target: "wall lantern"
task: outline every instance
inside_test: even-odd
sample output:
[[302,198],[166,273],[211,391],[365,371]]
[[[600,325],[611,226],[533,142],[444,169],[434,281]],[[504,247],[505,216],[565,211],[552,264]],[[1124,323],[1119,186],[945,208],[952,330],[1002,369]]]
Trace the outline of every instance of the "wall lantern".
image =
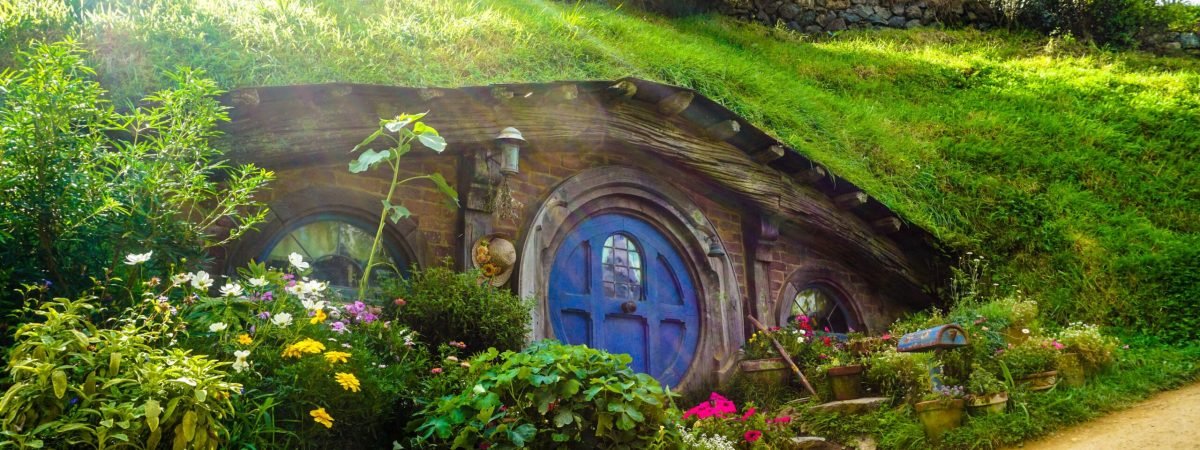
[[520,146],[525,140],[518,129],[511,127],[507,127],[502,130],[496,139],[501,152],[501,159],[500,171],[505,177],[519,173],[519,158]]

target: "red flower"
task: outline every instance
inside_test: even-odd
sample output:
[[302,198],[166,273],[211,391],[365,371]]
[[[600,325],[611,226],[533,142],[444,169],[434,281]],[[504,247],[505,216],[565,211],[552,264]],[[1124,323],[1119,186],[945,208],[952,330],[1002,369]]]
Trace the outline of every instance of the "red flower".
[[792,417],[788,416],[782,416],[769,420],[768,419],[768,423],[776,424],[779,423],[790,423]]
[[882,340],[886,341],[891,340],[892,336],[891,337],[890,333],[884,333],[881,337]]
[[407,303],[406,302],[403,298],[397,298],[394,300],[394,304],[398,306],[403,306]]
[[748,442],[754,442],[761,438],[763,433],[758,430],[749,430],[743,435],[744,439]]
[[439,367],[436,367],[431,369],[431,373],[434,374],[439,374],[443,372],[443,369]]
[[744,421],[748,420],[756,411],[756,409],[752,407],[747,409],[747,410],[742,417],[741,420]]

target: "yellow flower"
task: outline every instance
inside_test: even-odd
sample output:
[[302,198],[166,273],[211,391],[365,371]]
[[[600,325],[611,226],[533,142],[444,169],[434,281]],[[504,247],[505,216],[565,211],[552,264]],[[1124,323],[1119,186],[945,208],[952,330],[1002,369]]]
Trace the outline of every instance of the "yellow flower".
[[338,363],[346,363],[351,354],[346,352],[336,351],[329,351],[324,353],[324,357],[327,362],[331,364]]
[[314,421],[328,428],[332,427],[334,419],[327,413],[323,407],[310,411],[310,415],[312,416]]
[[360,392],[360,382],[353,374],[349,373],[340,372],[335,375],[335,380],[346,390],[354,392]]
[[321,343],[310,338],[307,338],[299,342],[289,345],[282,353],[283,358],[289,357],[300,358],[304,353],[317,354],[325,350],[325,346]]
[[322,310],[317,310],[313,316],[310,320],[310,324],[316,324],[325,321],[327,317],[326,313]]
[[237,342],[242,345],[250,345],[253,341],[253,340],[248,334],[244,333],[241,333],[237,338]]

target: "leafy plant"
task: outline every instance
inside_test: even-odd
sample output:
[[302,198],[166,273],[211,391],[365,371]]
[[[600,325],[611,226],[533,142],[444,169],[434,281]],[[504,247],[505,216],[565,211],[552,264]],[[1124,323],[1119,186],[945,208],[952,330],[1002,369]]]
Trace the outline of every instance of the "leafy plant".
[[1001,352],[998,359],[1011,374],[1015,378],[1026,376],[1053,370],[1057,361],[1058,353],[1052,341],[1044,338],[1031,338],[1018,344],[1013,345]]
[[430,343],[462,342],[470,353],[491,347],[501,350],[517,350],[523,346],[530,327],[532,301],[518,297],[506,290],[496,288],[487,283],[480,283],[478,272],[457,273],[445,267],[430,267],[413,271],[408,279],[400,280],[384,289],[388,296],[400,300],[387,306],[397,322],[414,330]]
[[971,373],[967,380],[966,387],[967,392],[971,395],[979,397],[984,397],[1006,391],[1005,384],[1001,381],[991,372],[982,368],[977,364],[972,367]]
[[[411,215],[408,209],[401,203],[392,203],[396,188],[409,182],[425,179],[431,181],[448,200],[448,206],[452,209],[458,209],[458,197],[456,191],[448,185],[441,173],[415,176],[399,180],[401,158],[411,150],[413,141],[417,141],[425,147],[440,154],[445,148],[446,143],[436,130],[420,120],[427,114],[419,114],[401,114],[392,119],[381,119],[379,128],[355,147],[352,151],[364,149],[355,160],[349,163],[349,172],[354,173],[363,173],[382,163],[387,163],[392,172],[391,180],[385,196],[370,254],[359,283],[358,294],[359,301],[365,300],[371,274],[375,267],[375,261],[379,252],[386,220],[390,219],[394,223]],[[392,142],[392,147],[381,151],[377,151],[368,147],[381,137]]]
[[420,439],[429,444],[467,448],[488,447],[575,448],[581,446],[605,448],[643,448],[663,439],[663,433],[673,432],[667,406],[669,396],[651,376],[633,371],[627,366],[631,360],[627,354],[615,355],[582,346],[571,346],[552,341],[540,341],[521,352],[498,352],[492,349],[471,359],[471,367],[485,367],[474,385],[455,396],[441,400],[422,411],[425,421],[417,429]]
[[895,401],[915,402],[923,393],[930,390],[929,369],[929,356],[925,354],[902,353],[891,349],[868,356],[866,362],[867,367],[864,376],[864,380],[870,387]]
[[241,390],[241,385],[227,381],[223,363],[166,345],[178,326],[169,314],[125,310],[119,328],[102,328],[88,319],[95,310],[94,297],[75,300],[55,298],[30,311],[42,320],[24,324],[17,330],[17,343],[9,353],[8,371],[13,383],[4,394],[0,404],[5,442],[23,448],[108,448],[133,446],[150,448],[169,443],[173,449],[193,448],[214,449],[223,447],[226,435],[225,420],[234,412],[230,398]]
[[1088,369],[1093,371],[1109,366],[1114,360],[1118,342],[1114,337],[1102,335],[1098,326],[1079,322],[1074,322],[1060,332],[1057,336],[1057,340],[1063,347],[1062,352],[1078,354],[1081,361]]

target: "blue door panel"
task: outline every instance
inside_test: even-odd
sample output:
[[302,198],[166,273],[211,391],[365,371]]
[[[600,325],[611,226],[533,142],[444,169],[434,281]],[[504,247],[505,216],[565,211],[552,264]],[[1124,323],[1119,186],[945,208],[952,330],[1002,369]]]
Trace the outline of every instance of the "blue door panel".
[[[654,376],[664,383],[673,386],[682,378],[695,354],[699,332],[699,308],[693,280],[679,252],[661,232],[641,219],[619,214],[603,214],[588,219],[573,229],[556,251],[551,273],[548,300],[551,324],[556,336],[570,344],[583,344],[617,353],[627,353],[634,359],[630,367]],[[621,235],[607,251],[605,245],[609,237]],[[610,254],[612,265],[605,272],[604,254]],[[628,240],[635,251],[620,247],[622,240]],[[626,283],[614,289],[613,280]],[[637,307],[630,313],[627,303]]]

